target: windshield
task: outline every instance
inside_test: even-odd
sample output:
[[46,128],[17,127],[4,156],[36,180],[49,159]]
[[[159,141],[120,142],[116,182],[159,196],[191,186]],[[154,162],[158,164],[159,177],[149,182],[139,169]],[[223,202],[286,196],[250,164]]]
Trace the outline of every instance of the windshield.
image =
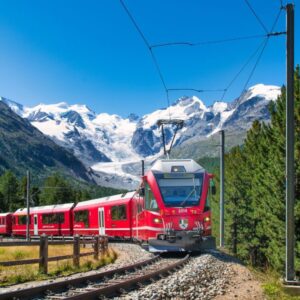
[[203,178],[203,174],[176,174],[173,179],[171,174],[156,174],[156,178],[161,192],[162,197],[164,202],[167,207],[176,207],[195,206],[199,204],[202,188]]

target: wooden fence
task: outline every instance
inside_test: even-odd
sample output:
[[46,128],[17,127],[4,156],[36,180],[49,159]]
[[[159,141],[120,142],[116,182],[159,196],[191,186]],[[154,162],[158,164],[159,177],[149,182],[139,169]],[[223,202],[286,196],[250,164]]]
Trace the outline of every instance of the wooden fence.
[[[0,242],[0,247],[17,246],[39,246],[39,258],[35,259],[31,259],[11,261],[6,261],[0,262],[0,266],[12,266],[30,264],[39,264],[39,272],[47,274],[48,272],[48,262],[69,259],[73,259],[73,264],[76,268],[80,266],[80,257],[92,255],[94,256],[94,259],[99,260],[99,253],[103,254],[107,251],[108,247],[108,241],[107,237],[95,236],[91,239],[86,240],[82,239],[78,235],[74,236],[73,241],[49,241],[48,237],[44,234],[40,237],[40,241],[18,241]],[[73,244],[73,254],[53,257],[48,257],[48,245],[65,245],[68,244]],[[93,244],[93,251],[88,252],[84,253],[80,253],[80,245],[84,246],[88,244]]]

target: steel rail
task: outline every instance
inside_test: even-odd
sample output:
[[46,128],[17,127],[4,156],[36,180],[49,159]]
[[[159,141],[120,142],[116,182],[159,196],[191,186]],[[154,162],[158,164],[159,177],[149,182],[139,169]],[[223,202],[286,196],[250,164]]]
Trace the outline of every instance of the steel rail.
[[68,288],[68,286],[74,286],[78,285],[83,284],[90,281],[96,281],[102,279],[106,277],[110,277],[116,274],[121,274],[127,271],[133,270],[150,264],[160,259],[160,256],[155,256],[155,257],[147,260],[115,269],[95,274],[82,276],[77,278],[66,279],[62,281],[49,283],[33,287],[2,293],[0,293],[0,300],[19,299],[29,299],[38,295],[42,295],[46,292],[58,292]]
[[167,266],[154,271],[146,272],[147,273],[133,278],[123,280],[122,282],[111,284],[109,286],[96,288],[91,288],[86,292],[78,293],[77,295],[64,297],[61,299],[68,300],[86,300],[99,299],[99,296],[107,296],[112,295],[121,290],[121,291],[127,289],[163,275],[168,274],[173,270],[176,269],[186,263],[189,258],[189,255],[186,255],[184,258],[174,263]]

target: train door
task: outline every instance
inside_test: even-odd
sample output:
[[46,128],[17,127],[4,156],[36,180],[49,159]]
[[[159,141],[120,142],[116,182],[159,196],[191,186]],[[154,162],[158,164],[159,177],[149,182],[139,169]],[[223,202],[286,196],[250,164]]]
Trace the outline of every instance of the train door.
[[36,214],[34,214],[34,235],[38,235],[38,215]]
[[98,207],[98,212],[99,228],[99,234],[101,235],[105,235],[105,222],[104,213],[104,209],[105,208],[101,207],[99,209]]

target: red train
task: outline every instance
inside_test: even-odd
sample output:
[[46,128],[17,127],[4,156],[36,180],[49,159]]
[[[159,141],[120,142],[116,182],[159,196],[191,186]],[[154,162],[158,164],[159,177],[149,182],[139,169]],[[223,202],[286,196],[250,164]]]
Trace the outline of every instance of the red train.
[[[48,235],[53,235],[66,236],[73,235],[73,211],[74,203],[70,203],[66,204],[52,205],[46,206],[34,207],[30,208],[30,222],[29,229],[30,235],[40,235],[44,233]],[[17,210],[12,217],[12,233],[17,236],[26,235],[26,219],[27,209],[23,208]]]
[[[126,238],[140,241],[151,251],[194,251],[215,247],[215,240],[212,236],[211,225],[211,212],[209,202],[211,195],[215,190],[212,180],[212,175],[208,173],[199,165],[195,161],[187,159],[180,160],[158,160],[142,179],[141,183],[137,191],[103,198],[80,202],[75,205],[74,203],[30,208],[30,235],[39,235],[43,233],[50,235],[71,235],[75,234],[86,235],[100,234],[115,237]],[[19,209],[12,216],[12,235],[26,235],[26,209]]]
[[10,213],[0,213],[0,235],[3,235],[8,236],[12,234],[12,214]]

